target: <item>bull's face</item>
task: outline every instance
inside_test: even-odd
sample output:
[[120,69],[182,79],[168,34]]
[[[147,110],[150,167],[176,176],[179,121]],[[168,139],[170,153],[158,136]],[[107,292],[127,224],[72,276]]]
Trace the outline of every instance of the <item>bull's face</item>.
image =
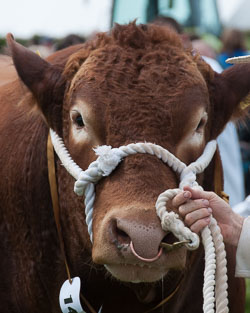
[[[163,48],[158,51],[151,48],[145,51],[132,48],[130,52],[121,50],[118,45],[108,46],[92,53],[79,69],[72,82],[68,96],[69,109],[64,112],[65,119],[69,122],[68,147],[73,158],[84,170],[96,157],[91,149],[98,145],[109,145],[116,147],[137,142],[151,142],[162,146],[188,164],[200,155],[205,143],[205,128],[208,117],[208,91],[204,80],[193,61],[183,54],[183,58],[169,65],[169,52]],[[108,271],[117,278],[124,281],[141,282],[152,282],[160,279],[172,268],[181,268],[185,266],[186,258],[186,248],[181,248],[175,251],[159,254],[161,241],[172,243],[178,239],[163,231],[155,209],[155,203],[160,193],[167,189],[178,187],[179,179],[178,175],[155,156],[140,154],[126,157],[110,176],[101,180],[96,186],[96,199],[94,205],[92,258],[95,263],[104,264]],[[168,73],[175,73],[175,77]],[[171,87],[167,84],[171,80]],[[127,64],[130,59],[129,69]]]
[[[179,268],[185,266],[186,249],[184,248],[168,253],[164,251],[162,255],[149,263],[147,260],[153,259],[159,254],[161,241],[171,243],[176,240],[171,234],[167,234],[162,230],[160,221],[156,214],[155,203],[160,193],[167,189],[178,187],[179,177],[175,172],[154,156],[140,154],[127,157],[110,176],[100,181],[96,187],[96,198],[94,206],[93,233],[93,247],[92,254],[94,262],[104,264],[109,271],[120,280],[137,282],[142,281],[150,282],[160,279],[171,268]],[[121,97],[118,104],[104,106],[100,96],[95,99],[88,98],[86,90],[80,93],[70,109],[69,148],[73,157],[82,168],[86,169],[91,161],[96,158],[91,150],[96,145],[106,144],[115,147],[134,142],[154,142],[168,149],[183,161],[188,163],[197,158],[204,146],[205,140],[205,127],[207,119],[206,104],[207,99],[203,90],[197,86],[195,90],[191,89],[179,95],[181,104],[185,108],[181,113],[172,111],[173,117],[171,126],[169,126],[169,104],[174,108],[174,104],[166,103],[166,107],[160,107],[161,114],[155,114],[158,103],[153,104],[154,99],[143,105],[143,114],[140,105],[136,106],[134,99],[128,99],[129,103],[125,103]],[[188,104],[192,98],[193,105],[193,114],[189,114]],[[86,163],[81,157],[82,153],[91,156]],[[135,256],[131,249],[132,242],[134,249],[141,259]],[[96,106],[91,105],[91,101],[99,99]],[[120,119],[116,118],[117,114],[127,117]],[[180,123],[182,119],[183,128],[180,132]],[[121,132],[123,135],[124,139],[119,138]],[[178,130],[179,135],[174,133]]]
[[[249,67],[237,67],[223,76],[216,75],[204,62],[184,50],[175,35],[153,25],[145,29],[132,24],[123,27],[117,26],[112,35],[103,34],[97,41],[82,48],[70,57],[66,65],[69,52],[55,58],[53,66],[16,44],[9,38],[15,64],[19,75],[35,96],[48,124],[62,135],[73,159],[84,170],[97,158],[92,148],[98,145],[110,145],[114,147],[139,142],[152,142],[167,149],[186,164],[195,160],[202,152],[206,142],[214,138],[219,134],[241,100],[248,92]],[[123,281],[136,282],[151,282],[161,279],[171,268],[183,268],[186,263],[186,247],[174,251],[159,253],[161,242],[171,243],[177,240],[172,235],[165,233],[156,214],[155,203],[159,194],[168,189],[178,187],[179,178],[176,173],[155,156],[138,154],[126,157],[112,173],[97,184],[93,218],[93,245],[90,244],[93,262],[104,265],[113,276]],[[86,231],[83,201],[77,201],[81,218],[75,222],[74,231],[75,236],[67,247],[71,249],[69,255],[81,255],[81,245],[85,245],[86,237],[81,234]],[[70,198],[64,197],[63,214],[73,219]],[[68,185],[63,190],[73,190],[72,179]],[[238,73],[245,75],[239,87]],[[169,202],[167,210],[175,210]]]

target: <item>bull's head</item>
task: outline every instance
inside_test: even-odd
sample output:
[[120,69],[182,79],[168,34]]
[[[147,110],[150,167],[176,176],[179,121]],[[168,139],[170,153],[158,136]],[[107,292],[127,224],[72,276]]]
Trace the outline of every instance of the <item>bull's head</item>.
[[[184,49],[177,36],[168,30],[155,26],[137,26],[133,23],[125,26],[116,26],[111,34],[101,34],[88,43],[73,50],[66,50],[54,56],[48,62],[14,42],[10,35],[8,41],[16,68],[20,77],[36,98],[39,107],[49,126],[54,129],[62,136],[73,159],[84,170],[97,158],[92,148],[98,145],[108,145],[115,147],[143,141],[155,143],[167,149],[186,164],[196,160],[202,152],[207,141],[217,137],[231,117],[238,113],[240,101],[248,94],[250,87],[250,66],[234,66],[220,75],[215,73],[200,57]],[[58,167],[59,185],[59,193],[62,210],[63,232],[72,234],[65,238],[67,251],[72,263],[82,267],[83,247],[92,252],[92,258],[95,263],[104,264],[111,274],[122,281],[137,282],[151,282],[161,279],[171,268],[184,268],[186,261],[186,247],[168,253],[164,252],[155,261],[147,262],[141,259],[154,259],[158,254],[162,242],[172,243],[176,239],[163,231],[155,210],[155,203],[158,196],[165,190],[179,186],[179,176],[155,156],[145,155],[130,155],[106,178],[101,180],[96,186],[96,199],[94,204],[93,227],[93,248],[87,236],[84,213],[83,201],[79,201],[73,193],[73,180],[63,168]],[[169,202],[169,210],[174,210]],[[130,249],[133,242],[134,253]],[[201,183],[204,177],[199,177]]]

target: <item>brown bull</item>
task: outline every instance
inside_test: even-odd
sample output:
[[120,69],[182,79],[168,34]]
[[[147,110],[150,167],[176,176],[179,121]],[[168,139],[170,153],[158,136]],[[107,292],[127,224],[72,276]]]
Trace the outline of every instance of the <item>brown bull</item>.
[[[72,157],[83,170],[97,158],[92,148],[98,145],[109,145],[117,147],[131,143],[147,141],[161,145],[187,164],[197,159],[208,141],[217,137],[231,118],[239,113],[239,102],[250,92],[250,65],[234,66],[220,75],[216,73],[196,55],[184,49],[176,34],[156,26],[137,26],[133,23],[126,26],[116,26],[110,34],[101,34],[86,44],[66,49],[53,55],[46,61],[18,44],[9,36],[8,41],[15,67],[21,80],[14,81],[1,87],[0,118],[0,207],[1,211],[0,244],[1,253],[0,266],[0,295],[1,311],[8,313],[13,312],[59,312],[58,296],[61,285],[67,279],[63,255],[61,251],[54,219],[48,177],[46,149],[49,127],[55,130],[63,139]],[[103,305],[102,313],[138,313],[148,311],[172,294],[169,300],[153,312],[186,313],[201,313],[204,258],[202,245],[196,252],[187,252],[185,247],[168,253],[164,252],[156,261],[148,263],[136,258],[130,248],[120,249],[132,241],[137,252],[144,258],[153,258],[157,253],[161,241],[172,241],[171,236],[163,232],[155,210],[155,202],[159,194],[165,190],[178,187],[179,176],[155,156],[139,154],[125,158],[111,175],[101,180],[96,186],[93,222],[93,246],[90,241],[85,220],[83,198],[75,195],[73,190],[74,180],[56,158],[56,166],[60,211],[60,219],[66,254],[72,276],[80,276],[82,283],[82,293],[97,311]],[[234,278],[235,252],[231,247],[227,247],[229,282],[229,301],[230,313],[244,313],[244,280]],[[214,159],[204,173],[199,176],[199,182],[208,190],[214,190]],[[85,311],[90,312],[84,304]]]

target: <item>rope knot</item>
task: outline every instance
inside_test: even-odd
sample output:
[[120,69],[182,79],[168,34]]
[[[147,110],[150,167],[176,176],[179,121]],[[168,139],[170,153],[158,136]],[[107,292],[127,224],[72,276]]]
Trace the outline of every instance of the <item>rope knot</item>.
[[196,181],[196,173],[193,168],[190,168],[189,166],[185,168],[184,169],[181,174],[180,179],[179,189],[183,189],[183,187],[189,185],[187,186],[193,187],[195,185]]
[[115,169],[122,159],[120,150],[117,148],[113,148],[110,146],[104,145],[102,146],[98,146],[98,147],[94,149],[95,153],[99,156],[97,160],[98,165],[98,169],[102,174],[102,176],[109,176],[111,172]]
[[172,227],[173,224],[174,226],[176,222],[176,218],[177,219],[179,218],[178,214],[177,214],[172,211],[173,212],[167,212],[167,210],[163,216],[162,221],[162,223],[165,231],[166,230],[170,230]]

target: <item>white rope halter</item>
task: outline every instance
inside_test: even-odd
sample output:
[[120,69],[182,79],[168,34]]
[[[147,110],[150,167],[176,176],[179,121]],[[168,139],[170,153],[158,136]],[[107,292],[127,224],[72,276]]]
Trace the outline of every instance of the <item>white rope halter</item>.
[[[50,128],[50,134],[54,148],[59,158],[66,169],[76,180],[74,188],[75,193],[80,196],[85,195],[85,208],[86,222],[91,241],[93,240],[92,226],[93,212],[93,208],[95,197],[95,191],[94,184],[98,182],[101,178],[109,175],[126,156],[141,153],[155,155],[180,175],[180,180],[179,189],[171,189],[160,194],[156,202],[156,211],[161,221],[163,230],[172,232],[180,241],[185,240],[191,241],[185,246],[190,250],[198,249],[199,244],[199,237],[188,228],[184,224],[179,218],[178,214],[166,211],[166,202],[171,199],[180,192],[184,186],[189,186],[202,189],[196,181],[196,175],[204,171],[212,159],[216,149],[216,140],[210,141],[206,146],[202,155],[194,162],[187,166],[167,150],[158,145],[150,143],[139,143],[131,144],[117,148],[113,148],[110,146],[100,146],[93,150],[98,156],[97,160],[91,163],[87,170],[83,171],[72,159],[61,138]],[[214,292],[216,303],[216,312],[223,313],[228,313],[226,255],[222,235],[215,219],[211,217],[211,224],[202,231],[202,239],[205,251],[205,266],[203,292],[204,300],[203,309],[204,313],[214,313]]]

